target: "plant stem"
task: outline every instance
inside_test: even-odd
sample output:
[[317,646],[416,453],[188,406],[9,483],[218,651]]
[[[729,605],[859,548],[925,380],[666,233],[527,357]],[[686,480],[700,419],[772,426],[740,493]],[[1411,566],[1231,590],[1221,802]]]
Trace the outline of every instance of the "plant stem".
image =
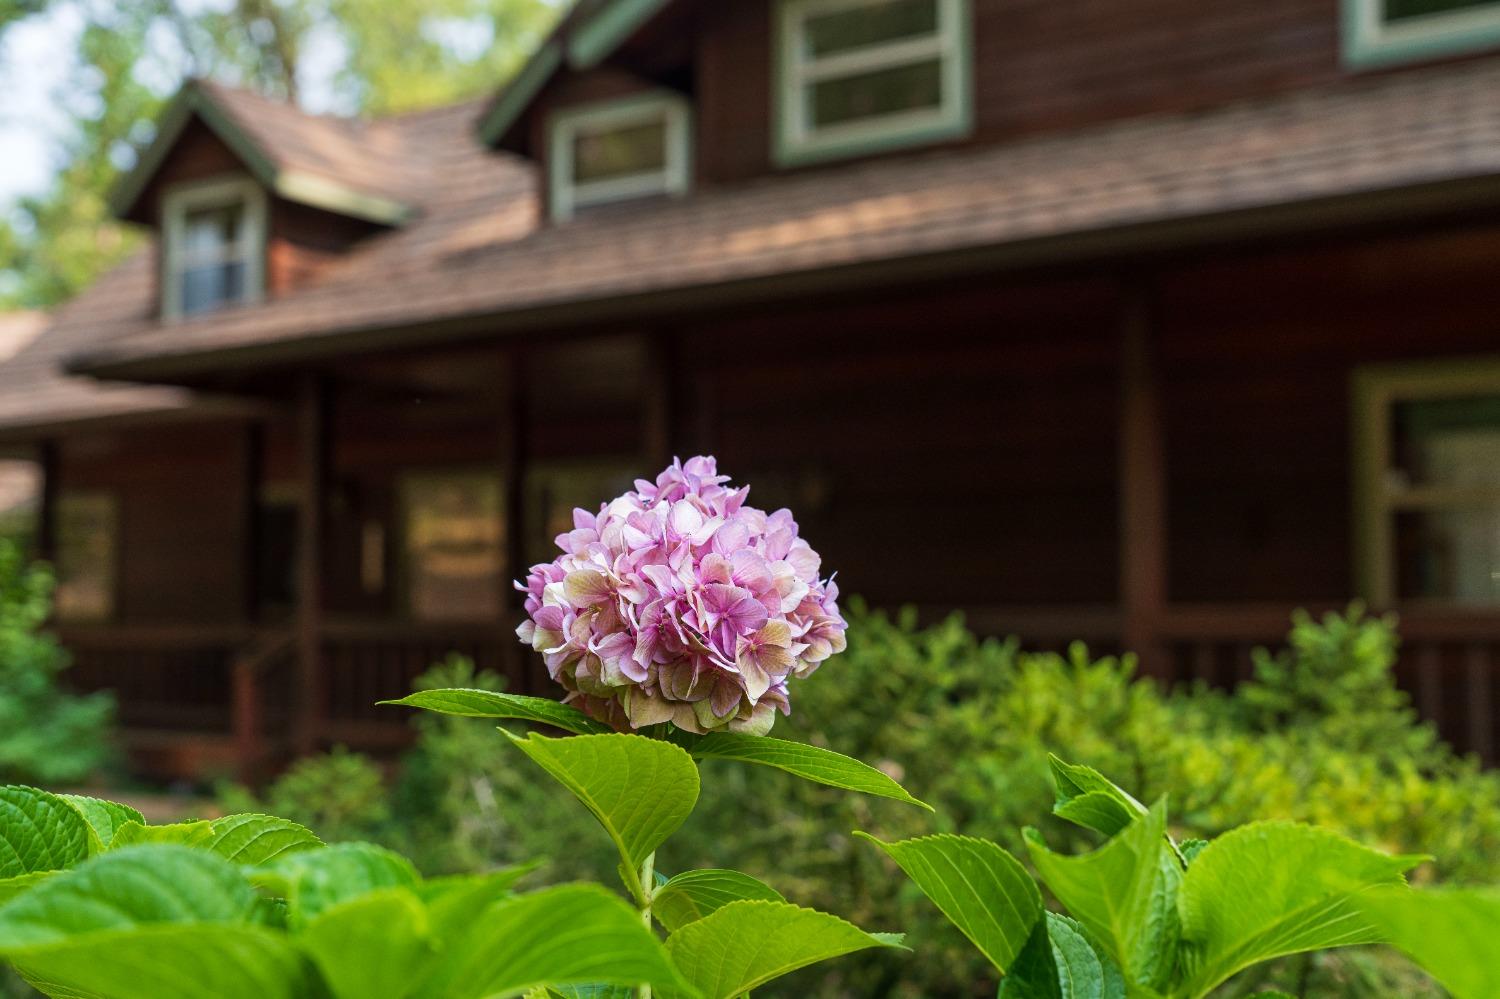
[[[640,895],[644,902],[641,908],[643,922],[648,932],[653,932],[653,924],[651,902],[655,889],[655,874],[654,870],[655,856],[654,852],[644,859],[639,873]],[[648,984],[643,984],[638,987],[637,994],[638,999],[652,999],[652,987]]]

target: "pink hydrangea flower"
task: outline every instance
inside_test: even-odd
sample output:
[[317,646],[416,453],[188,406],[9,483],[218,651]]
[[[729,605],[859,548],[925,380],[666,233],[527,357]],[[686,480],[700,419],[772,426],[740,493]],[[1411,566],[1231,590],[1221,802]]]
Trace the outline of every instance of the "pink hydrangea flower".
[[652,482],[637,480],[635,489],[602,506],[597,514],[574,510],[574,529],[556,538],[562,553],[554,562],[535,566],[517,588],[526,594],[527,619],[518,629],[519,638],[542,654],[550,675],[569,692],[565,700],[620,731],[668,722],[695,734],[721,730],[766,734],[778,711],[790,713],[788,680],[807,676],[845,646],[846,623],[838,611],[836,583],[819,578],[821,559],[799,535],[790,511],[766,512],[746,504],[749,488],[730,488],[712,456],[675,462]]

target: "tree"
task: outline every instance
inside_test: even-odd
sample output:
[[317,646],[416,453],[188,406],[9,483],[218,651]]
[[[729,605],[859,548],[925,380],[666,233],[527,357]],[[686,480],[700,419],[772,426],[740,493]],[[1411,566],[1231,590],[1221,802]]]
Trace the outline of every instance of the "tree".
[[154,119],[176,86],[187,77],[212,78],[321,110],[380,115],[462,99],[498,88],[552,23],[557,0],[239,0],[228,6],[160,0],[0,0],[0,33],[27,18],[69,11],[80,21],[74,68],[58,101],[68,119],[59,160],[66,163],[47,192],[21,200],[0,222],[0,307],[49,307],[66,300],[130,252],[139,236],[111,220],[105,200],[117,176],[134,162],[135,150],[149,139]]

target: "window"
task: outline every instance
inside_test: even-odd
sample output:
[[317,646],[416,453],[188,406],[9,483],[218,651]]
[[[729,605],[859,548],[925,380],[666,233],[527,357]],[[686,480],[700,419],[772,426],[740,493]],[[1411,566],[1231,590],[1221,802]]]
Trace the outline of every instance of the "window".
[[493,620],[501,610],[505,550],[501,517],[501,483],[497,477],[480,472],[455,471],[409,474],[401,482],[401,502],[404,513],[404,580],[408,611],[417,620],[434,621]]
[[114,617],[119,524],[118,504],[113,496],[104,493],[79,492],[60,495],[56,506],[56,571],[55,612],[59,620],[74,622],[103,622]]
[[690,122],[687,102],[677,95],[654,92],[583,108],[560,111],[551,122],[549,185],[553,218],[567,219],[582,208],[636,198],[685,193],[690,186]]
[[1376,66],[1405,61],[1464,53],[1500,44],[1500,0],[1344,0],[1344,49],[1346,63],[1355,66]]
[[163,228],[165,241],[162,309],[168,318],[198,315],[232,304],[255,301],[262,297],[266,231],[266,195],[259,185],[248,179],[233,179],[179,185],[168,190],[163,199]]
[[783,0],[779,9],[777,160],[785,165],[958,137],[970,129],[972,114],[968,0]]
[[1500,361],[1372,370],[1361,373],[1356,386],[1356,521],[1359,526],[1360,577],[1363,594],[1378,604],[1425,602],[1452,605],[1500,605]]

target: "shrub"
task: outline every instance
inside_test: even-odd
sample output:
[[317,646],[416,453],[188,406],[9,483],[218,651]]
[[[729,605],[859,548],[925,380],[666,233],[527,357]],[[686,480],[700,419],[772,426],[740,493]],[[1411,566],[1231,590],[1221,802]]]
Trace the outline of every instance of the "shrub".
[[42,565],[27,565],[19,549],[8,541],[0,540],[0,782],[24,781],[55,784],[75,783],[91,775],[109,755],[107,735],[113,711],[112,698],[102,693],[83,697],[68,695],[58,681],[70,662],[55,638],[42,629],[50,613],[52,576]]

